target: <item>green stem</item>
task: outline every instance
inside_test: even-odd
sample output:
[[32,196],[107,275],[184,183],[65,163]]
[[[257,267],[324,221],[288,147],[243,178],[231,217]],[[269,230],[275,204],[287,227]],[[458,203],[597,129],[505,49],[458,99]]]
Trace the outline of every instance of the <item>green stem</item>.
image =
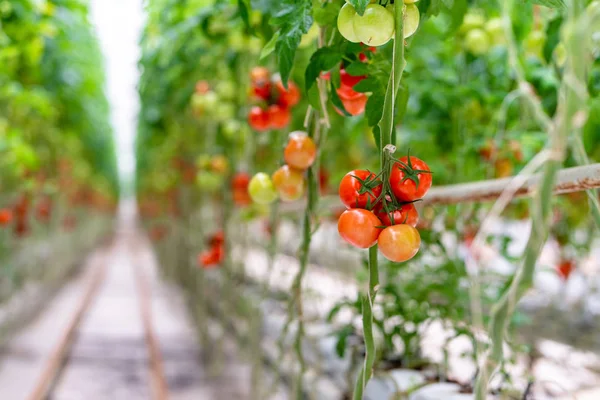
[[[405,65],[404,54],[403,19],[403,7],[395,7],[396,32],[395,32],[392,68],[386,94],[382,119],[379,124],[380,132],[380,148],[381,152],[380,165],[382,170],[387,166],[387,158],[385,147],[392,142],[394,126],[395,101]],[[372,375],[376,352],[376,348],[373,336],[373,307],[379,283],[379,276],[377,244],[369,249],[369,287],[367,295],[362,297],[363,330],[365,345],[365,359],[356,381],[353,397],[354,400],[362,400],[365,387]]]

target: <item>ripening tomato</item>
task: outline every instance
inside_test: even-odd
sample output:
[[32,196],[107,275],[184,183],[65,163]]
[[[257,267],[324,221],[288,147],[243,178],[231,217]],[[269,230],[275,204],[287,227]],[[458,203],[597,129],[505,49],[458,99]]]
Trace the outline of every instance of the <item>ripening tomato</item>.
[[252,200],[247,190],[243,190],[237,189],[232,191],[232,197],[235,205],[240,206],[247,206],[251,204]]
[[200,94],[204,94],[210,91],[210,86],[208,82],[204,80],[201,80],[197,82],[195,86],[195,92]]
[[259,132],[268,130],[270,127],[270,122],[269,113],[265,110],[258,106],[251,107],[248,117],[248,122],[251,128]]
[[210,159],[210,168],[213,172],[221,174],[224,174],[228,169],[228,163],[229,165],[227,158],[223,155],[216,155]]
[[305,186],[305,181],[302,172],[287,165],[284,165],[273,174],[272,179],[274,185],[282,201],[294,201],[299,199],[304,194]]
[[276,200],[278,196],[277,192],[271,179],[266,173],[260,172],[255,175],[251,180],[248,187],[248,191],[250,196],[255,203],[262,204],[269,204]]
[[4,209],[0,209],[0,226],[5,226],[11,223],[13,219],[13,211],[7,208],[2,208]]
[[403,157],[399,159],[400,162],[395,163],[390,174],[390,183],[392,191],[398,200],[408,202],[417,200],[422,198],[430,188],[432,183],[432,177],[428,165],[423,161],[416,157]]
[[346,174],[341,181],[339,188],[339,193],[340,199],[345,206],[349,208],[372,208],[375,204],[382,192],[382,183],[377,179],[375,174],[367,170],[353,170]]
[[415,207],[412,203],[402,205],[399,209],[389,212],[391,213],[386,213],[382,206],[378,206],[375,213],[385,226],[390,226],[400,224],[406,224],[415,227],[417,226],[419,217],[418,213]]
[[494,162],[495,174],[496,178],[506,178],[511,176],[513,172],[513,164],[510,159],[506,158],[499,158]]
[[285,107],[292,107],[296,105],[300,100],[300,92],[297,86],[292,82],[288,80],[288,89],[285,88],[281,80],[276,81],[276,88],[278,95],[278,104]]
[[343,239],[352,245],[358,248],[369,248],[376,244],[381,231],[381,221],[370,211],[362,209],[350,209],[343,212],[338,221],[338,232]]
[[355,76],[348,74],[344,68],[341,68],[340,71],[341,85],[346,86],[351,88],[361,81],[367,78],[367,75]]
[[258,66],[253,68],[252,69],[250,74],[251,76],[251,82],[256,84],[257,83],[262,83],[270,81],[270,74],[269,70],[265,67]]
[[291,119],[291,114],[289,109],[285,107],[275,104],[273,105],[269,106],[268,111],[269,124],[271,128],[278,129],[282,129],[286,127],[289,123]]
[[293,168],[301,170],[306,170],[313,164],[316,158],[317,151],[315,143],[305,132],[299,131],[294,131],[289,136],[289,140],[284,151],[284,159],[287,164]]
[[417,253],[420,247],[421,239],[418,230],[411,226],[406,224],[392,225],[384,229],[379,236],[378,242],[381,253],[389,260],[395,262],[404,262],[414,257]]

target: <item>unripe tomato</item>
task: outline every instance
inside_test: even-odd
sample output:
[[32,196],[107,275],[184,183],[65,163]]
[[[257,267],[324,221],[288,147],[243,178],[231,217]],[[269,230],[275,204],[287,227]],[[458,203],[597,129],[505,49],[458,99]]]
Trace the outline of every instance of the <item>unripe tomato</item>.
[[366,249],[371,247],[377,243],[381,230],[381,221],[370,211],[362,209],[350,209],[343,212],[339,218],[338,223],[338,231],[340,235],[345,241],[358,248]]
[[533,55],[537,57],[541,58],[546,40],[546,33],[540,30],[536,30],[529,33],[525,40],[525,47],[526,51],[529,55]]
[[275,104],[273,105],[269,106],[268,111],[269,127],[276,129],[282,129],[286,127],[289,123],[291,119],[291,114],[288,108]]
[[278,80],[275,85],[278,95],[278,104],[286,108],[295,106],[300,100],[300,92],[296,84],[291,81],[288,81],[288,89],[285,89],[281,80]]
[[389,260],[395,262],[404,262],[414,257],[417,253],[420,247],[421,239],[418,230],[411,226],[406,224],[392,225],[384,229],[379,236],[378,242],[381,253]]
[[366,170],[354,170],[347,173],[340,182],[339,191],[339,195],[340,199],[345,206],[349,208],[361,208],[363,209],[368,207],[372,208],[375,204],[382,192],[382,186],[381,182],[377,180],[375,174]]
[[340,71],[341,84],[344,86],[347,86],[351,88],[358,83],[363,80],[367,78],[368,77],[364,75],[360,76],[355,76],[348,74],[344,68],[341,68]]
[[269,113],[265,110],[258,106],[251,107],[248,117],[248,122],[251,128],[259,132],[265,131],[270,128],[270,122]]
[[305,182],[304,177],[301,171],[292,168],[287,165],[284,165],[273,174],[272,179],[274,185],[282,201],[294,201],[299,199],[304,194],[305,186]]
[[357,43],[361,41],[355,33],[354,26],[354,19],[357,15],[355,8],[350,4],[346,3],[341,9],[338,15],[337,24],[338,29],[341,35],[348,41]]
[[214,193],[223,185],[224,181],[223,177],[219,175],[212,172],[204,171],[199,171],[196,178],[196,183],[200,189],[208,193]]
[[384,7],[378,4],[368,4],[362,17],[356,13],[353,19],[354,32],[358,40],[370,46],[380,46],[386,43],[393,37],[395,28],[395,22],[394,17],[391,12]]
[[250,196],[255,203],[262,204],[269,204],[276,200],[278,196],[277,192],[270,177],[265,173],[260,172],[255,175],[251,180],[248,187],[248,191]]
[[463,22],[459,30],[460,34],[465,34],[471,30],[479,28],[483,28],[485,23],[485,19],[483,15],[475,13],[466,13],[463,18]]
[[420,15],[419,10],[417,6],[413,4],[408,4],[404,6],[403,37],[406,39],[414,34],[418,28],[420,21]]
[[288,143],[284,151],[284,159],[287,164],[293,168],[301,170],[306,170],[315,162],[317,150],[315,143],[305,132],[299,131],[295,131],[290,134]]
[[227,80],[225,81],[221,81],[217,84],[216,89],[215,89],[220,98],[227,100],[231,100],[235,98],[236,90],[235,86],[231,81]]
[[413,4],[417,2],[419,0],[404,0],[404,2],[403,0],[404,4],[408,5],[409,4]]
[[406,224],[415,227],[417,226],[419,217],[418,213],[415,207],[412,203],[402,205],[399,209],[387,213],[380,205],[375,212],[375,213],[381,221],[383,225],[388,226],[396,225],[401,224]]
[[416,157],[411,156],[409,161],[409,157],[403,157],[399,159],[400,162],[394,164],[390,176],[390,184],[392,191],[398,200],[408,202],[420,199],[424,196],[431,186],[432,182],[432,177],[428,165],[423,161]]
[[465,48],[471,53],[475,55],[482,55],[488,52],[490,47],[490,39],[488,35],[484,30],[480,29],[471,29],[465,37],[464,44]]
[[7,208],[2,208],[4,209],[0,209],[0,226],[5,226],[9,224],[10,224],[13,219],[13,211]]
[[484,28],[486,33],[488,34],[492,44],[496,45],[506,44],[506,38],[504,32],[503,23],[501,17],[496,17],[488,20],[485,24]]

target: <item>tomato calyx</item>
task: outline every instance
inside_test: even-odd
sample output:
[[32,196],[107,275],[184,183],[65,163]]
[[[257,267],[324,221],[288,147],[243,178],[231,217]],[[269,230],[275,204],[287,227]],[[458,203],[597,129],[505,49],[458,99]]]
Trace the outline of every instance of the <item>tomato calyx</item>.
[[397,168],[403,172],[404,176],[400,183],[402,183],[408,180],[414,181],[416,188],[419,188],[420,181],[419,174],[432,174],[431,170],[425,170],[417,169],[413,168],[409,150],[407,157],[407,162],[397,159],[391,158],[395,163],[392,168]]
[[[355,175],[350,175],[360,183],[360,187],[358,190],[358,195],[369,194],[376,199],[371,205],[371,198],[367,196],[367,204],[366,209],[370,210],[379,202],[382,197],[381,194],[378,198],[374,191],[374,189],[382,185],[383,181],[380,179],[381,173],[378,175],[374,175],[371,171],[367,170],[370,174],[367,178],[363,179]],[[357,208],[359,208],[358,205],[358,199],[357,202]]]

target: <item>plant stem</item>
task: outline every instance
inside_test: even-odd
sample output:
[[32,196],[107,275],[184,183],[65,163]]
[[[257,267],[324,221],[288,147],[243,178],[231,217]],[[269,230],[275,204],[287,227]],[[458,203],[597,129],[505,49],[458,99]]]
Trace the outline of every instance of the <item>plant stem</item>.
[[[392,143],[392,135],[394,128],[395,101],[405,64],[404,56],[403,15],[403,7],[397,6],[395,10],[395,35],[392,68],[386,94],[382,119],[379,124],[380,132],[380,149],[381,153],[380,168],[383,170],[387,164],[386,159],[386,146]],[[377,244],[369,249],[369,285],[367,296],[362,297],[363,331],[365,346],[365,359],[356,381],[353,397],[354,400],[362,400],[365,387],[372,375],[376,352],[376,348],[373,336],[373,307],[379,284],[379,274]]]

